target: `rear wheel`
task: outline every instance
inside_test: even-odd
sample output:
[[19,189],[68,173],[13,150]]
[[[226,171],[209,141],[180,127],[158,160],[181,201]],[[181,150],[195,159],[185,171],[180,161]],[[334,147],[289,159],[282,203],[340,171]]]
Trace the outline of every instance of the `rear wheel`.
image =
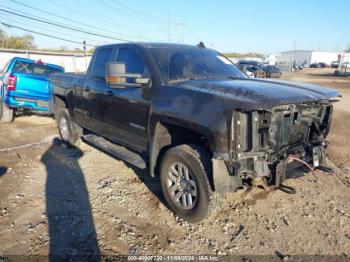
[[61,108],[57,113],[55,119],[56,117],[56,121],[58,128],[60,137],[64,144],[69,145],[75,145],[76,143],[79,139],[82,133],[81,128],[71,120],[68,110],[65,108]]
[[213,195],[208,178],[211,173],[211,159],[207,152],[201,147],[197,145],[181,145],[170,149],[165,154],[162,162],[160,175],[163,193],[166,201],[169,207],[174,213],[188,221],[194,223],[202,220],[207,217],[212,208],[213,202]]
[[266,73],[263,71],[258,71],[255,73],[255,77],[260,78],[265,78],[266,77]]
[[14,119],[14,110],[8,107],[7,107],[5,103],[1,101],[0,104],[0,122],[4,123],[8,123],[13,121]]

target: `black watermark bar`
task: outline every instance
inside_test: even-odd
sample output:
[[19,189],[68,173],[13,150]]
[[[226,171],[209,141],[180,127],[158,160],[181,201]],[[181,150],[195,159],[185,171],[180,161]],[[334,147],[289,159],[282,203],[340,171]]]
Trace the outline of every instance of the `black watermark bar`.
[[122,255],[118,256],[114,255],[87,256],[83,255],[66,256],[62,255],[57,256],[53,255],[48,256],[32,255],[0,255],[0,262],[7,262],[18,261],[25,262],[58,261],[104,261],[108,262],[117,261],[172,261],[176,262],[197,261],[202,261],[247,262],[275,262],[287,261],[304,262],[350,262],[350,254],[344,254],[337,255],[285,255],[282,257],[278,255],[205,255],[132,255],[128,256]]

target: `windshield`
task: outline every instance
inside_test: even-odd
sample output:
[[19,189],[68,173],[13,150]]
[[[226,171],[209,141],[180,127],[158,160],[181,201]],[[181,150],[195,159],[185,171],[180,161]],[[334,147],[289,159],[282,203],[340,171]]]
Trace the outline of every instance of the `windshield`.
[[231,61],[213,50],[193,47],[178,47],[174,48],[150,48],[150,51],[159,68],[162,75],[163,79],[169,82],[192,80],[211,79],[227,79],[246,78],[247,76],[240,71]]

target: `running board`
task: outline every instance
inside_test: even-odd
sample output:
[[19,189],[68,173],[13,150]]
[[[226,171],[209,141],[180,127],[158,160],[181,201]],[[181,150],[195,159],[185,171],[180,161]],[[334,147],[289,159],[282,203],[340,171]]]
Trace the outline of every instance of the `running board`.
[[125,147],[119,146],[115,144],[110,142],[102,137],[92,134],[87,134],[82,137],[84,141],[95,146],[104,151],[131,164],[141,169],[146,169],[146,163],[144,159],[138,154],[127,149]]

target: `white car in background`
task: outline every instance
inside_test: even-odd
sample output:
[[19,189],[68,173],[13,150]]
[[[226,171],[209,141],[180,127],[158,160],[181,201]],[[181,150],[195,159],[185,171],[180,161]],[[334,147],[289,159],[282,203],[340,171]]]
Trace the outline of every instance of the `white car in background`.
[[254,73],[251,72],[247,70],[246,72],[245,72],[248,77],[251,78],[255,78]]

